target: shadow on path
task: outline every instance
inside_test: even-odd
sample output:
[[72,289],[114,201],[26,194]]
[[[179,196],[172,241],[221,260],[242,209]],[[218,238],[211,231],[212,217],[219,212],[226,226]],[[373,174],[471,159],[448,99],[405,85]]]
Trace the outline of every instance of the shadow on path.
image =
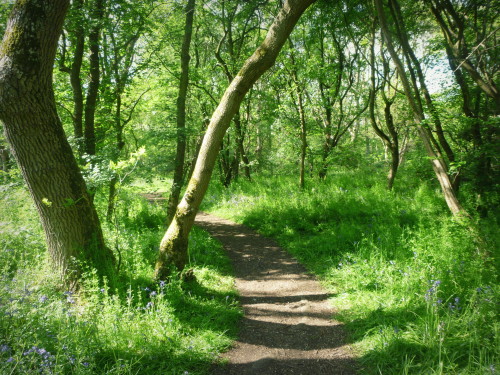
[[206,230],[223,244],[231,259],[236,278],[236,286],[240,294],[240,300],[245,316],[241,321],[239,337],[232,349],[223,356],[228,361],[227,365],[214,368],[214,375],[267,375],[290,374],[294,375],[341,374],[355,374],[356,363],[348,346],[342,325],[332,319],[333,311],[328,299],[329,297],[312,275],[290,255],[278,247],[274,241],[259,235],[251,229],[211,215],[200,213],[196,219],[196,224]]

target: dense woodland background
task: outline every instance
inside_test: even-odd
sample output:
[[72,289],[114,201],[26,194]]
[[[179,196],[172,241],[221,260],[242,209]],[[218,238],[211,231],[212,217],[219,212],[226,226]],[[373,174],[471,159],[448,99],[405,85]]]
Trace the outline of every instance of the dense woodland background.
[[[360,358],[361,374],[494,374],[498,372],[500,339],[498,318],[499,94],[498,2],[489,0],[349,1],[322,0],[312,5],[301,17],[274,64],[249,90],[224,136],[202,209],[242,222],[277,240],[318,275],[328,289]],[[78,267],[78,280],[68,276],[69,265],[57,257],[39,222],[54,201],[40,198],[34,207],[24,180],[30,175],[16,165],[16,150],[1,135],[0,296],[0,372],[7,374],[44,373],[172,373],[206,373],[221,351],[227,349],[235,335],[239,311],[227,261],[218,244],[196,228],[191,232],[186,269],[193,270],[196,282],[170,273],[169,279],[153,276],[159,245],[195,165],[204,133],[225,90],[264,38],[282,4],[274,1],[185,1],[73,0],[66,16],[53,67],[53,84],[58,114],[87,189],[108,254],[103,262],[114,258],[114,271],[100,265],[100,257],[91,257]],[[3,35],[13,2],[0,2],[0,29]],[[150,205],[142,194],[158,191],[165,199],[166,205]],[[1,118],[7,125],[8,109],[0,105]],[[68,206],[78,206],[78,199],[65,200]]]

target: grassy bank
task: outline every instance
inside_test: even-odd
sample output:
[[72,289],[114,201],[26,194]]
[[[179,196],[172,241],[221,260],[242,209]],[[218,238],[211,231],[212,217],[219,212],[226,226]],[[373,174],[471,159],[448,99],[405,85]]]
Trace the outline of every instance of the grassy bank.
[[311,181],[305,190],[299,191],[295,179],[271,177],[250,182],[241,181],[226,190],[213,183],[203,208],[223,216],[230,217],[276,239],[319,277],[332,294],[332,303],[338,311],[336,318],[345,323],[354,346],[360,353],[364,374],[496,374],[498,370],[500,339],[500,324],[496,314],[499,300],[497,249],[499,242],[497,226],[492,220],[477,222],[481,234],[451,217],[438,191],[424,183],[397,188],[394,192],[387,192],[384,180],[367,173],[362,179],[359,172],[343,171],[331,176],[324,182]]
[[[229,346],[236,333],[236,323],[241,315],[237,304],[228,262],[219,244],[202,231],[194,229],[190,244],[190,265],[198,281],[183,283],[178,281],[156,284],[152,279],[154,261],[163,230],[164,208],[148,204],[134,191],[121,191],[116,222],[105,227],[107,241],[121,259],[120,283],[118,289],[112,291],[105,285],[99,285],[91,271],[86,276],[86,286],[80,294],[73,294],[61,289],[48,268],[43,235],[29,197],[23,186],[12,184],[3,186],[0,195],[1,204],[0,231],[0,374],[206,374],[220,352]],[[97,195],[97,204],[105,205]]]

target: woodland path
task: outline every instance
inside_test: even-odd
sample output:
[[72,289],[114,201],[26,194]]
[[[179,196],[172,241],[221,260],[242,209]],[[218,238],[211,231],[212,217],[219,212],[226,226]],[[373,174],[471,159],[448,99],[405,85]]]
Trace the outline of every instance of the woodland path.
[[214,368],[213,375],[284,375],[355,374],[356,363],[346,341],[342,325],[332,319],[333,311],[328,299],[328,294],[312,276],[290,255],[283,250],[273,241],[260,235],[246,227],[206,213],[198,213],[196,220],[196,225],[208,231],[211,235],[222,243],[231,259],[244,316],[240,324],[239,336],[232,349],[222,356],[228,360],[227,365]]

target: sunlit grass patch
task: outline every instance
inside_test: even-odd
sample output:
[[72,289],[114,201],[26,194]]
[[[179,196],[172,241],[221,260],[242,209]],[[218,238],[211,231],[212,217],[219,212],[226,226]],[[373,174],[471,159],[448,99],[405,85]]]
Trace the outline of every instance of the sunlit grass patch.
[[85,277],[83,286],[79,292],[69,292],[61,287],[50,271],[40,228],[28,225],[22,230],[15,230],[23,223],[37,218],[27,200],[26,192],[14,188],[11,193],[15,195],[0,221],[8,221],[1,234],[0,264],[3,272],[0,281],[0,374],[206,374],[221,352],[229,347],[236,334],[236,326],[241,316],[229,263],[219,243],[197,228],[193,230],[190,243],[190,266],[197,281],[182,282],[175,278],[157,283],[152,280],[153,266],[159,242],[164,229],[162,207],[151,205],[137,195],[122,190],[117,210],[120,220],[105,226],[106,238],[120,260],[120,281],[114,290],[97,280],[91,269]]
[[228,189],[212,188],[213,199],[205,204],[212,212],[229,217],[255,228],[263,234],[273,237],[317,275],[332,295],[331,300],[337,312],[336,318],[344,322],[350,333],[352,346],[358,351],[364,374],[495,374],[498,369],[500,341],[500,324],[496,311],[499,301],[497,248],[500,243],[494,220],[479,220],[471,225],[452,219],[437,188],[421,182],[412,188],[397,187],[395,192],[387,192],[383,179],[356,171],[340,171],[332,174],[325,182],[310,180],[306,189],[300,190],[295,180],[288,177],[268,177],[262,181],[255,176],[253,184],[243,180]]

